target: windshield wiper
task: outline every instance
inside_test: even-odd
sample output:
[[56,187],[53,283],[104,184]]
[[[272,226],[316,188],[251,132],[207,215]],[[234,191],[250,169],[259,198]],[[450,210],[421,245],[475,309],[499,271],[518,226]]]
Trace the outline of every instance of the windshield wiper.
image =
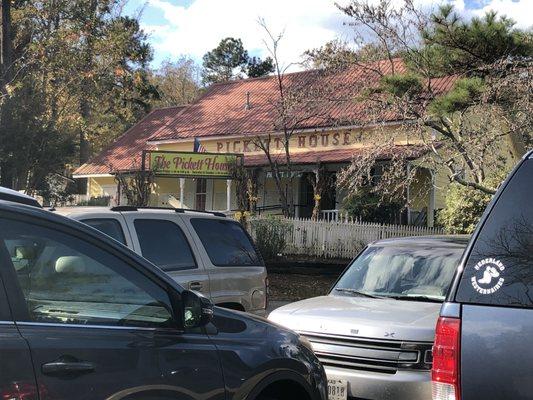
[[365,297],[379,299],[384,299],[385,297],[374,295],[364,292],[359,291],[354,289],[346,288],[335,288],[334,290],[336,291],[354,294],[359,295]]
[[401,295],[397,295],[395,296],[391,296],[389,297],[397,300],[418,301],[441,303],[444,301],[433,297],[422,295],[415,295],[411,296]]

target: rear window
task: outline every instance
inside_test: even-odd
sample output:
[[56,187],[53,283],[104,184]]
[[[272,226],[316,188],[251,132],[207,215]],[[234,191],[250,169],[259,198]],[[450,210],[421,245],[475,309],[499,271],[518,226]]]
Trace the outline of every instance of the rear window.
[[250,238],[241,225],[233,221],[214,219],[192,219],[191,222],[202,243],[206,250],[213,265],[218,266],[244,266],[263,265]]
[[123,244],[126,245],[126,242],[123,230],[121,226],[120,222],[115,219],[109,218],[103,218],[99,219],[85,219],[80,221],[102,232]]
[[525,161],[512,178],[498,199],[483,226],[469,256],[461,279],[456,297],[457,301],[468,303],[533,308],[533,190],[533,160]]
[[135,219],[134,224],[143,256],[165,271],[171,271],[192,269],[197,267],[191,248],[187,239],[181,228],[171,221],[150,219]]

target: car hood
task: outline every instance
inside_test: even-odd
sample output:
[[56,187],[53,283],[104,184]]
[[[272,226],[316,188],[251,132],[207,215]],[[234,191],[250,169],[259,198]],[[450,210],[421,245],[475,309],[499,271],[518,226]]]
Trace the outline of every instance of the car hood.
[[330,295],[308,299],[287,305],[273,311],[269,316],[270,320],[291,329],[301,332],[381,339],[431,342],[434,338],[434,332],[441,305],[437,303],[388,299],[376,299],[359,297]]

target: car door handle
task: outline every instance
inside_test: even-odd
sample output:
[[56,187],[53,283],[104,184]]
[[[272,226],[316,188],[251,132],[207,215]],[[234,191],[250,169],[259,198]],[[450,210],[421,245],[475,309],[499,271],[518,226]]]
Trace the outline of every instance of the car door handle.
[[192,290],[199,291],[201,290],[203,286],[201,282],[196,281],[194,282],[190,282],[189,285],[189,289]]
[[42,373],[48,375],[73,374],[86,373],[95,371],[95,365],[91,362],[74,360],[68,359],[63,359],[62,358],[42,365]]

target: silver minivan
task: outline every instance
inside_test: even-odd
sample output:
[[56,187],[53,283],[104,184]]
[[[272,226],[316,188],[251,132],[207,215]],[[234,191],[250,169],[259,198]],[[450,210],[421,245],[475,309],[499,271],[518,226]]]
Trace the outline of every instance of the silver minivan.
[[380,240],[370,245],[355,259],[341,276],[328,295],[305,300],[281,307],[270,314],[270,320],[298,332],[310,341],[315,353],[327,371],[329,400],[365,399],[372,400],[431,400],[431,380],[432,350],[436,321],[468,238],[460,236],[439,236]]
[[115,239],[149,260],[159,267],[185,288],[200,292],[211,299],[215,305],[236,310],[249,312],[262,316],[266,314],[268,280],[265,266],[250,237],[239,223],[226,217],[222,213],[193,211],[180,209],[142,208],[126,206],[112,207],[68,207],[55,209],[57,213],[85,223]]

